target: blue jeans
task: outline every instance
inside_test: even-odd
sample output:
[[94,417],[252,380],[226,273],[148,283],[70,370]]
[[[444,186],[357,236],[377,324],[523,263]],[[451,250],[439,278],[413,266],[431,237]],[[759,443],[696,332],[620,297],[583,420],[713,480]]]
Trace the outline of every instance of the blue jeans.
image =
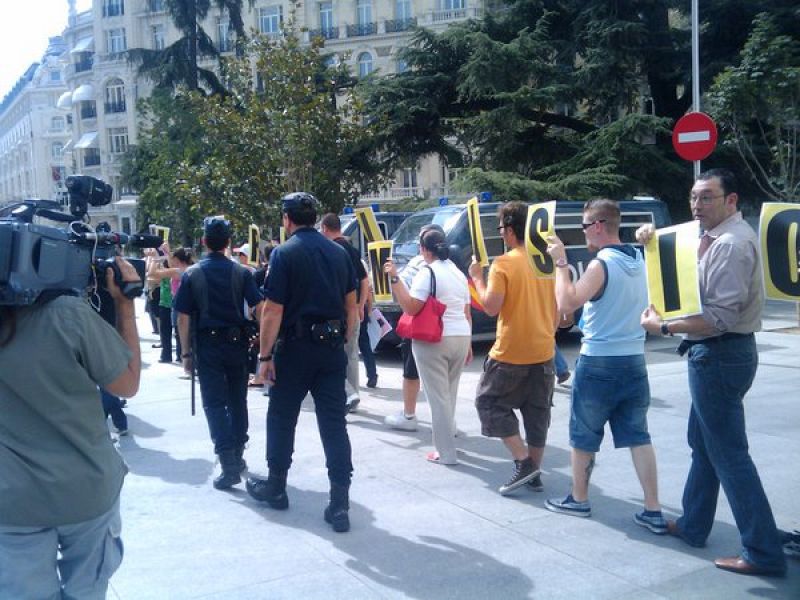
[[368,379],[377,378],[377,372],[376,363],[370,342],[367,327],[370,317],[368,314],[361,322],[358,343],[362,358],[363,359]]
[[741,536],[743,557],[749,562],[765,569],[784,572],[786,564],[773,515],[755,466],[749,454],[743,400],[754,379],[758,362],[755,338],[751,335],[695,344],[689,350],[688,372],[692,404],[688,426],[688,443],[692,450],[692,461],[682,500],[684,514],[677,522],[679,533],[692,546],[702,546],[710,533],[714,520],[720,483],[725,493]]
[[106,418],[110,416],[114,427],[118,430],[128,430],[128,420],[123,410],[120,398],[100,388],[102,404]]
[[248,349],[243,336],[236,343],[220,339],[213,339],[208,332],[199,331],[197,335],[197,371],[202,397],[202,402],[215,452],[219,454],[223,451],[236,449],[244,446],[248,439],[247,385],[248,379]]
[[305,339],[295,339],[280,343],[275,353],[276,380],[269,390],[270,398],[267,413],[267,461],[270,472],[286,474],[291,466],[297,421],[302,403],[309,391],[313,398],[318,427],[326,459],[329,481],[347,487],[350,483],[352,471],[351,447],[346,427],[346,412],[345,379],[347,359],[343,347],[335,348]]
[[554,357],[555,365],[556,375],[560,376],[569,372],[569,367],[567,362],[557,345],[555,345],[555,359]]
[[569,426],[570,446],[585,452],[595,453],[599,450],[604,434],[605,423],[609,423],[614,442],[615,448],[630,448],[651,444],[647,423],[647,413],[650,403],[650,388],[644,354],[623,356],[590,356],[581,354],[577,360],[573,384]]
[[93,519],[75,524],[52,527],[21,527],[0,525],[0,594],[4,598],[70,599],[105,600],[109,579],[122,563],[123,547],[120,537],[121,525],[118,499],[108,511]]

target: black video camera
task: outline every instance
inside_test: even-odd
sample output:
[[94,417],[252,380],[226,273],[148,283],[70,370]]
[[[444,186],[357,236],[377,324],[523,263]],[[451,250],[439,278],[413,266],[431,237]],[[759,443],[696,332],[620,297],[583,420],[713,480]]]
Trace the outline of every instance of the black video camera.
[[[68,177],[66,183],[70,197],[70,214],[62,213],[58,202],[46,200],[25,200],[0,210],[0,305],[24,306],[32,304],[41,298],[47,299],[63,294],[87,296],[91,290],[105,288],[105,272],[108,267],[114,271],[115,282],[129,299],[141,295],[145,273],[144,261],[140,259],[128,259],[139,273],[141,281],[137,283],[123,283],[121,273],[114,261],[119,246],[138,248],[156,248],[163,242],[159,236],[134,235],[112,232],[107,224],[102,224],[95,230],[82,221],[86,214],[88,205],[101,206],[111,201],[112,187],[99,180],[88,176],[77,175]],[[34,216],[68,224],[64,229],[33,223]]]

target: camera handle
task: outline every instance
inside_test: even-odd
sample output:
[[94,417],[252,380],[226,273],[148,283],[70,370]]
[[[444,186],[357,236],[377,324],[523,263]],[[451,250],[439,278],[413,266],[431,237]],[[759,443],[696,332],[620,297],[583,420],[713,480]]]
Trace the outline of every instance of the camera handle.
[[115,283],[120,289],[124,296],[130,299],[134,299],[142,294],[144,285],[140,279],[138,282],[123,282],[121,271],[113,258],[110,258],[104,261],[106,268],[110,268],[112,270]]

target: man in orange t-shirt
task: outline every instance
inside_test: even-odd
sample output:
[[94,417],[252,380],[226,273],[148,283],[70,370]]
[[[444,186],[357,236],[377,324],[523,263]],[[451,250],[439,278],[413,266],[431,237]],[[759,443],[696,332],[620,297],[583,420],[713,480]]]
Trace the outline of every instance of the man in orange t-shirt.
[[[500,207],[498,229],[509,251],[495,259],[489,270],[488,286],[484,281],[482,266],[473,260],[469,270],[486,313],[491,316],[498,316],[496,340],[485,363],[477,391],[476,404],[484,436],[501,438],[513,457],[516,466],[512,478],[497,491],[505,495],[527,483],[536,491],[542,491],[540,469],[549,425],[554,379],[554,336],[558,318],[553,279],[537,278],[530,266],[524,243],[528,206],[520,202],[510,202]],[[525,440],[520,436],[518,419],[514,410],[520,411],[525,432]]]

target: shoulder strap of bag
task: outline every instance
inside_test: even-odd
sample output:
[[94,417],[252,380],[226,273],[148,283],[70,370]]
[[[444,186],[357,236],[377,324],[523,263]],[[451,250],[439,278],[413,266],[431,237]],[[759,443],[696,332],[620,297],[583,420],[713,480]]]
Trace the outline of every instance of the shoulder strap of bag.
[[430,272],[430,295],[436,298],[436,278],[433,269],[428,265],[424,265]]

